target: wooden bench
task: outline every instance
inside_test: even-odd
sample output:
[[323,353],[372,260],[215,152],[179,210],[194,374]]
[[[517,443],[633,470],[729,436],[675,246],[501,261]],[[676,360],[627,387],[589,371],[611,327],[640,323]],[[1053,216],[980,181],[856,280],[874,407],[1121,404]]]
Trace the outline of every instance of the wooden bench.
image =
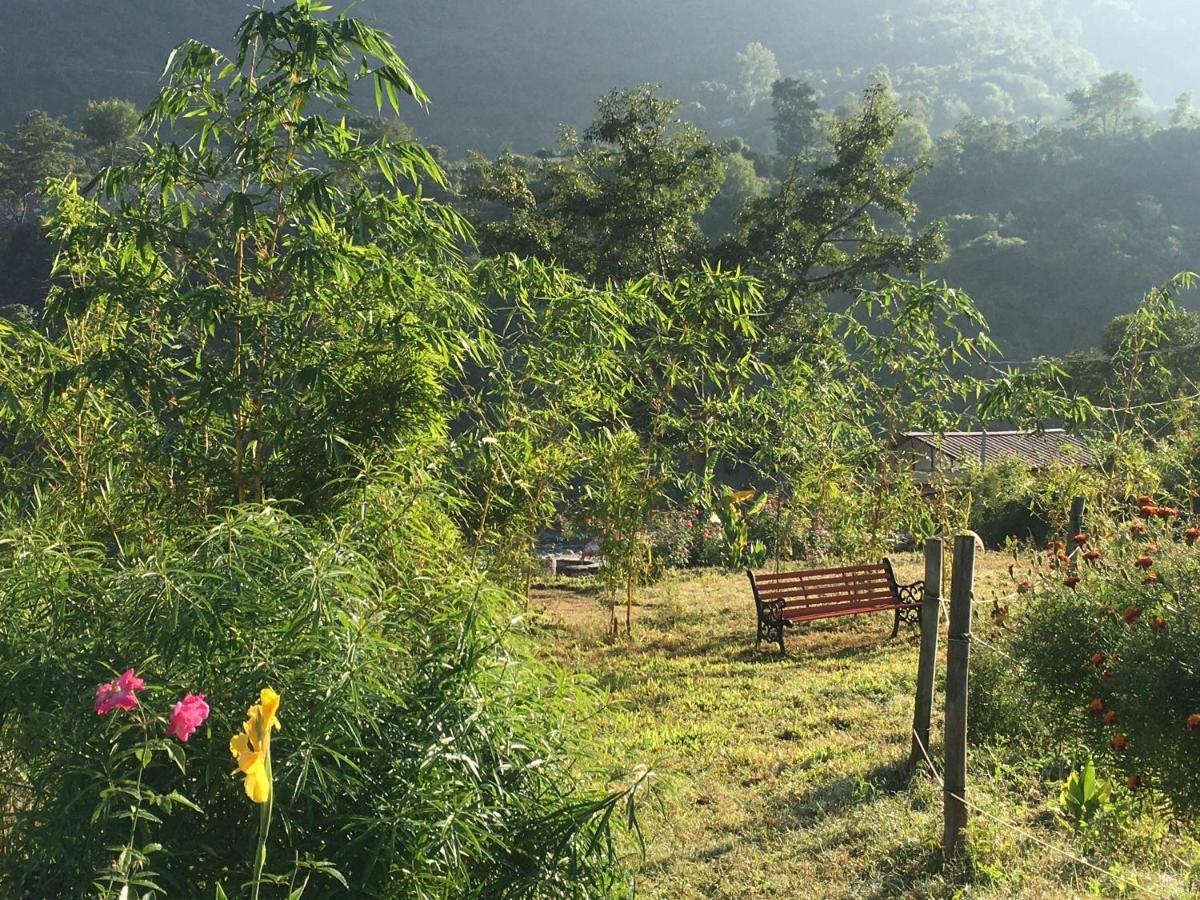
[[785,652],[783,635],[785,629],[796,623],[843,616],[888,611],[894,611],[895,620],[891,638],[897,635],[901,621],[911,624],[919,624],[923,582],[901,585],[897,583],[890,560],[885,559],[879,564],[755,575],[753,571],[747,570],[756,605],[758,622],[756,649],[760,649],[762,640],[779,644],[781,653]]

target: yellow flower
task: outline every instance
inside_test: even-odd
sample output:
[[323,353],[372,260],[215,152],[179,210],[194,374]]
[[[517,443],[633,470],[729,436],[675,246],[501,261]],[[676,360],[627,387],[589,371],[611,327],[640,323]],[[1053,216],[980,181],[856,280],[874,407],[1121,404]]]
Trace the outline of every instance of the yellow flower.
[[270,738],[272,729],[278,730],[280,726],[277,715],[281,697],[270,687],[260,690],[260,703],[249,708],[242,732],[234,735],[229,744],[231,754],[237,761],[238,771],[245,775],[244,785],[247,796],[255,803],[265,803],[270,799],[272,788],[270,752]]

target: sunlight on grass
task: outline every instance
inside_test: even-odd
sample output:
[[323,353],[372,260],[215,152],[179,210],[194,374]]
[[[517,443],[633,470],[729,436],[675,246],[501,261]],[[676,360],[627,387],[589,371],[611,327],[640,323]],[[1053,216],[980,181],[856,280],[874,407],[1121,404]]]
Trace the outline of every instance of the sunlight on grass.
[[[1081,852],[1045,811],[1053,786],[993,750],[972,749],[971,796],[989,815],[1028,830],[1038,841],[978,814],[971,823],[971,858],[965,872],[941,871],[941,787],[927,774],[909,778],[905,770],[917,653],[916,632],[909,628],[889,642],[890,616],[856,617],[794,629],[787,637],[788,656],[754,651],[752,602],[744,575],[681,575],[644,592],[631,642],[604,640],[602,608],[586,588],[554,586],[536,592],[546,650],[568,667],[589,674],[610,694],[602,714],[588,723],[603,771],[618,773],[645,762],[658,773],[656,801],[647,805],[648,857],[638,876],[638,892],[647,897],[843,897],[960,896],[1013,897],[1114,896],[1122,884],[1066,859]],[[1187,861],[1149,855],[1144,872],[1131,865],[1115,870],[1163,896],[1185,896]],[[985,600],[1010,592],[1005,556],[989,555],[980,559],[976,597]],[[920,560],[913,554],[896,558],[900,580],[919,577]],[[935,760],[940,764],[939,723],[935,721]]]

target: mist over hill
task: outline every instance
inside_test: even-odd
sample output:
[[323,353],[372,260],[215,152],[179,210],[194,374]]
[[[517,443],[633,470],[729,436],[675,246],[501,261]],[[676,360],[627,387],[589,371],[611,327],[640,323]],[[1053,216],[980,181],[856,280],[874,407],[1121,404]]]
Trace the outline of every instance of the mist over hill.
[[[713,131],[737,116],[723,106],[741,76],[737,54],[756,41],[776,56],[780,74],[802,76],[821,91],[823,104],[835,107],[877,67],[885,65],[900,95],[919,93],[931,101],[935,127],[950,128],[963,114],[1050,117],[1064,109],[1063,95],[1104,70],[1125,69],[1143,78],[1151,102],[1166,107],[1177,93],[1200,85],[1200,64],[1189,47],[1200,23],[1200,8],[1184,0],[850,0],[752,0],[734,5],[720,0],[452,0],[420,4],[404,0],[363,0],[354,11],[386,28],[434,101],[429,113],[407,112],[416,134],[457,154],[473,148],[491,152],[508,143],[525,150],[552,143],[558,124],[586,122],[596,97],[614,87],[653,81],[688,102],[688,114]],[[245,0],[8,0],[0,6],[0,126],[9,127],[32,106],[67,115],[94,96],[119,95],[142,101],[151,95],[168,49],[187,36],[222,44],[247,6]]]

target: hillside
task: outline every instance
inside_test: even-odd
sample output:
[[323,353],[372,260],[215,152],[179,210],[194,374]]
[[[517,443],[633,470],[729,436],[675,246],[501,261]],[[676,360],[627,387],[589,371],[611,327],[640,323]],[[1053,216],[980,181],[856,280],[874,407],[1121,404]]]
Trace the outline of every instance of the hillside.
[[[506,143],[530,149],[550,143],[559,123],[585,121],[595,97],[611,88],[651,80],[706,107],[693,110],[706,126],[725,113],[712,107],[702,83],[732,85],[738,78],[737,52],[758,41],[775,54],[781,74],[811,77],[834,105],[876,66],[887,66],[901,92],[920,91],[934,100],[937,125],[948,127],[962,114],[1046,115],[1060,108],[1062,95],[1102,69],[1125,68],[1144,78],[1151,99],[1161,105],[1200,80],[1200,67],[1185,43],[1200,23],[1200,12],[1182,0],[974,0],[967,4],[941,0],[851,0],[835,5],[809,0],[758,0],[744,5],[711,0],[610,0],[602,5],[575,0],[513,0],[502,4],[465,0],[418,4],[394,0],[363,0],[354,11],[388,29],[435,102],[428,116],[410,111],[417,134],[458,154],[472,147],[492,152]],[[0,7],[0,74],[7,88],[0,97],[0,127],[8,127],[32,106],[68,114],[92,97],[114,94],[143,100],[150,95],[167,50],[185,36],[220,41],[247,4],[241,0],[10,0]]]

